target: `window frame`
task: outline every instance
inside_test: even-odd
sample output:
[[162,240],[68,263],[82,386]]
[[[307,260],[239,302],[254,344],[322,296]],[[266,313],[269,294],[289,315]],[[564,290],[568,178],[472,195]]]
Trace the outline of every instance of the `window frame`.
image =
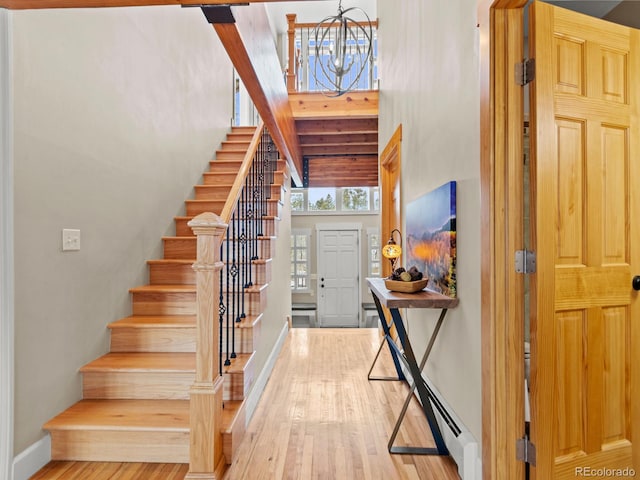
[[[311,291],[311,274],[310,270],[311,266],[310,258],[311,252],[310,246],[311,240],[311,230],[307,228],[293,228],[291,231],[291,263],[292,269],[290,287],[292,293],[307,293]],[[306,265],[306,275],[299,275],[297,266],[302,264]],[[298,260],[297,252],[300,250],[306,250],[305,260]],[[299,278],[304,278],[306,287],[297,287]],[[304,246],[298,245],[298,237],[305,237],[306,241]]]

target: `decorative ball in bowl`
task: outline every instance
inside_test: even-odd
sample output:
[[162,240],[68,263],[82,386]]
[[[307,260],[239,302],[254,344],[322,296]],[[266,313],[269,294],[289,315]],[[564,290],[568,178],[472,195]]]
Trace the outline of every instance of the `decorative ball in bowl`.
[[395,269],[391,276],[385,279],[385,285],[388,290],[405,293],[414,293],[423,290],[428,283],[428,279],[424,278],[422,272],[418,271],[417,267],[413,266],[408,270],[406,270],[402,267]]

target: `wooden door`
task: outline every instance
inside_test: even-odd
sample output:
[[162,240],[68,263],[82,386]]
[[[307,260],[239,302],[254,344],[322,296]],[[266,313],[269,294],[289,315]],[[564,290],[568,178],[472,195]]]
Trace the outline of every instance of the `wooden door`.
[[359,323],[360,288],[359,283],[359,230],[319,230],[318,235],[318,324],[323,327],[357,327]]
[[532,87],[532,240],[537,254],[537,272],[532,277],[532,327],[531,437],[537,451],[537,465],[532,469],[533,477],[542,480],[581,477],[588,471],[597,478],[610,477],[631,467],[640,472],[638,449],[640,441],[640,301],[632,286],[632,277],[640,273],[640,159],[639,138],[640,32],[538,2],[532,5],[530,32],[530,56],[536,59],[536,75]]

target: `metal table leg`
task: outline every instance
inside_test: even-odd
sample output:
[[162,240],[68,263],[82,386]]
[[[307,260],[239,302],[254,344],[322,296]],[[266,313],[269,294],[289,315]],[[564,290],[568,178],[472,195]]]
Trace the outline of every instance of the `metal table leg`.
[[[381,324],[385,335],[382,340],[367,376],[368,380],[378,380],[389,381],[406,380],[406,378],[400,364],[397,350],[398,350],[397,346],[391,336],[390,326],[386,318],[378,297],[372,292],[373,299],[376,306]],[[370,376],[386,341],[389,346],[391,354],[397,373],[397,377],[375,376]]]
[[[394,323],[399,332],[400,339],[405,349],[405,354],[413,379],[410,389],[396,423],[388,444],[388,449],[390,453],[408,454],[443,455],[448,455],[448,450],[445,444],[431,405],[430,394],[420,375],[430,354],[446,314],[447,308],[442,310],[422,359],[418,367],[415,363],[415,358],[400,315],[397,309],[391,313],[394,317]],[[418,393],[433,436],[436,444],[436,448],[430,448],[410,446],[394,446],[395,439],[414,393],[417,385],[418,387]],[[403,338],[406,342],[406,347]]]

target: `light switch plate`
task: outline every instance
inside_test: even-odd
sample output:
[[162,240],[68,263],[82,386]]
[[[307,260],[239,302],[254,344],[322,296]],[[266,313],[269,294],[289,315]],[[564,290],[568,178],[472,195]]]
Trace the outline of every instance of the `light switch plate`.
[[63,229],[62,234],[62,251],[80,251],[80,229]]

